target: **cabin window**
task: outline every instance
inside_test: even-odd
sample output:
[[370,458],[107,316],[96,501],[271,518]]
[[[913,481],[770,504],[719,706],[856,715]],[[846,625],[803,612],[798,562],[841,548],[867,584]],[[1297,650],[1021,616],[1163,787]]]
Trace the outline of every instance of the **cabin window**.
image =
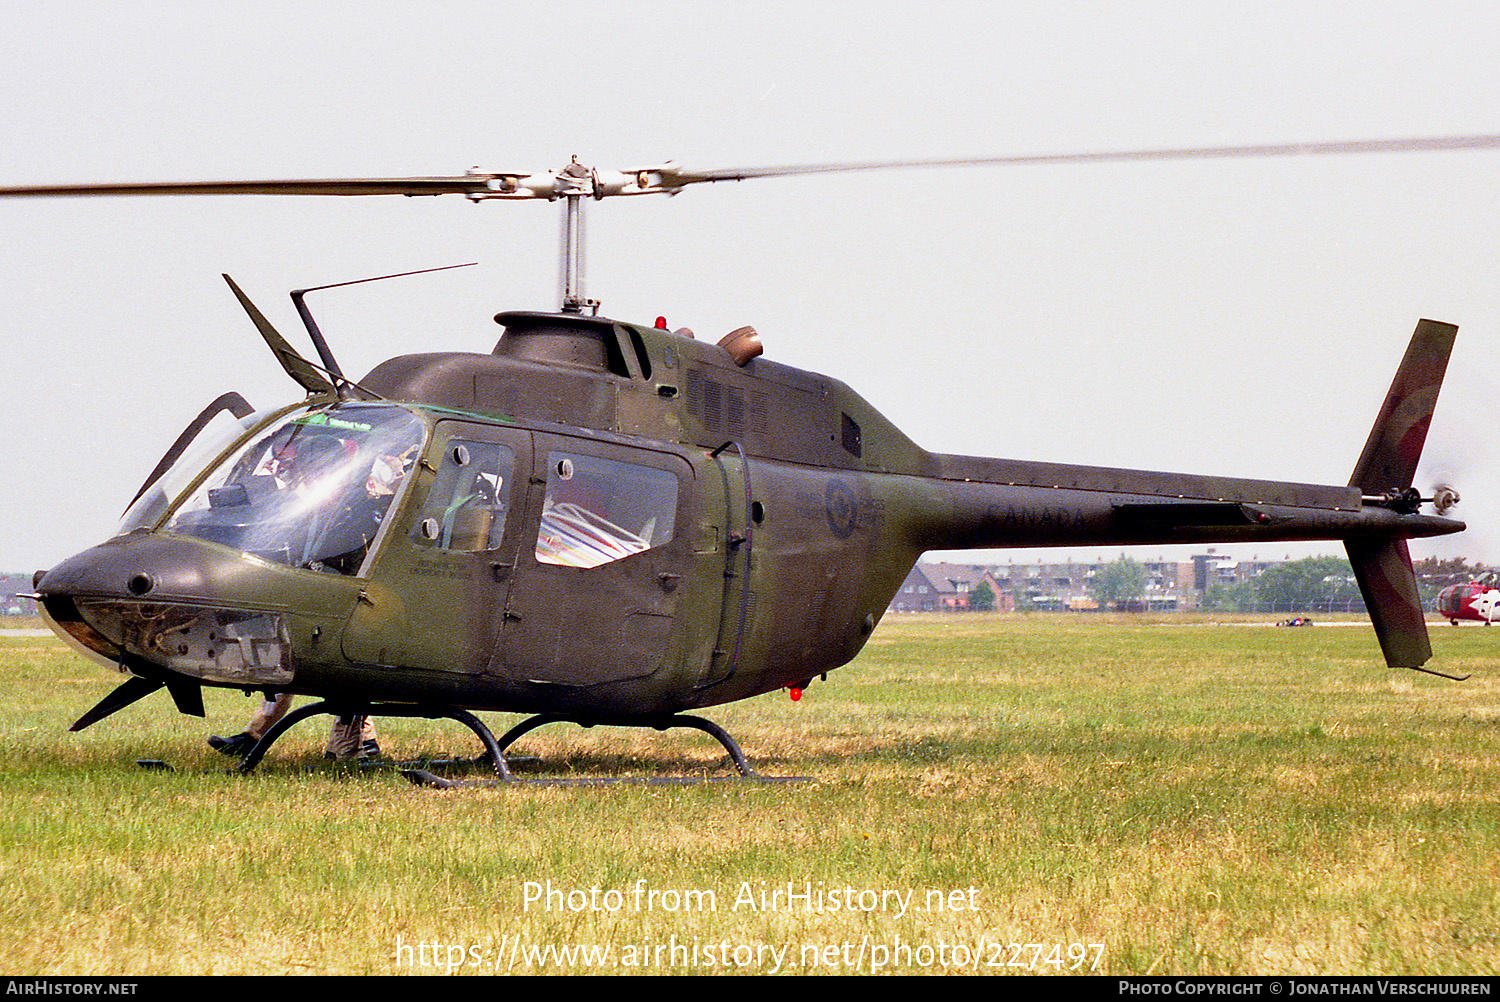
[[678,478],[667,470],[580,454],[549,452],[547,462],[547,490],[534,551],[538,563],[587,568],[619,560],[672,540],[678,497]]
[[499,549],[504,531],[515,463],[513,450],[499,444],[455,439],[449,440],[442,452],[436,479],[413,530],[412,540],[421,545],[459,552],[475,552]]

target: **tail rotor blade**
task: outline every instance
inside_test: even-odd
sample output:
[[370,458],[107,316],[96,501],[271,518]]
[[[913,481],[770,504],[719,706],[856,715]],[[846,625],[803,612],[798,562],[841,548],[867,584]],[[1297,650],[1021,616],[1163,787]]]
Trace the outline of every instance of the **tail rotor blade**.
[[1460,502],[1461,498],[1456,489],[1448,484],[1438,484],[1433,487],[1433,503],[1435,512],[1442,517]]

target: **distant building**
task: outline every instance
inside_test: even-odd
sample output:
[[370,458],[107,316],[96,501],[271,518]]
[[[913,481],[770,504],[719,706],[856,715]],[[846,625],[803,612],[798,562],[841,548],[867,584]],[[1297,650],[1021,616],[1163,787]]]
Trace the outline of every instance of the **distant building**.
[[992,574],[1013,596],[1014,607],[1022,609],[1090,611],[1099,608],[1091,594],[1091,584],[1097,572],[1098,563],[1078,563],[1070,561],[1062,564],[1014,564],[998,565],[992,569]]
[[0,574],[0,616],[36,615],[36,602],[28,597],[33,591],[31,574]]
[[1008,589],[1003,588],[990,572],[991,568],[980,565],[966,565],[943,563],[919,563],[911,571],[890,604],[889,610],[899,612],[929,612],[966,610],[969,606],[968,594],[981,584],[988,584],[995,596],[994,609],[1008,611],[1015,609],[1014,599]]

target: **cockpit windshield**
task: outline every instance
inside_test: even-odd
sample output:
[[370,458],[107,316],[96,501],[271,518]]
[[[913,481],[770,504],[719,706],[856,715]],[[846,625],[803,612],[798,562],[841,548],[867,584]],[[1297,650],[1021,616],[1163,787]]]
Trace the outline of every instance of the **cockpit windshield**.
[[351,575],[358,574],[386,515],[420,454],[425,434],[423,422],[414,414],[395,405],[345,403],[322,408],[297,410],[255,434],[246,445],[229,455],[177,510],[165,529],[229,546],[261,558],[296,567]]

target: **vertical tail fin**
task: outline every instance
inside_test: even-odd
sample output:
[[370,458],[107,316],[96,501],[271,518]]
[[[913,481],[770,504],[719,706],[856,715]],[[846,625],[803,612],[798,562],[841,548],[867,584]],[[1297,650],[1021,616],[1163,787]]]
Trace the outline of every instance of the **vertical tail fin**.
[[1370,494],[1404,490],[1411,487],[1457,331],[1457,326],[1423,319],[1418,325],[1349,482]]
[[1389,667],[1417,668],[1426,663],[1432,654],[1425,618],[1406,541],[1400,537],[1383,541],[1347,540],[1345,545],[1384,656]]
[[[1367,495],[1382,495],[1394,498],[1411,488],[1458,327],[1426,319],[1420,321],[1351,477],[1349,485],[1359,487]],[[1345,545],[1388,666],[1416,668],[1426,663],[1432,652],[1412,564],[1404,537],[1381,540],[1345,540]]]

